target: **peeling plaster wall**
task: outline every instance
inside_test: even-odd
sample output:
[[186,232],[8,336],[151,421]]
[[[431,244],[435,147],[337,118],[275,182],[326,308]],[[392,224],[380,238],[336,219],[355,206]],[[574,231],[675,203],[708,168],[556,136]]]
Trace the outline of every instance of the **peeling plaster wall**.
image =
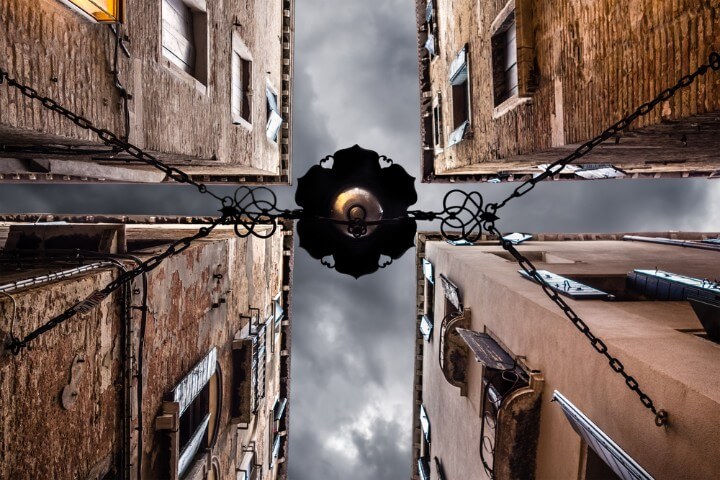
[[[282,229],[269,239],[239,239],[229,230],[221,227],[208,239],[199,241],[177,256],[168,259],[148,275],[148,311],[142,363],[143,393],[143,439],[142,478],[165,478],[168,474],[161,460],[166,432],[155,430],[155,422],[167,394],[212,347],[217,347],[222,381],[222,396],[218,440],[211,454],[219,460],[221,475],[233,478],[244,447],[255,441],[258,463],[263,464],[263,479],[276,478],[280,469],[268,470],[268,415],[280,390],[280,343],[273,349],[267,344],[266,397],[245,431],[230,423],[230,409],[232,394],[232,338],[247,324],[248,306],[260,307],[263,313],[272,311],[271,302],[289,280],[283,272],[285,234]],[[96,310],[68,321],[32,344],[32,349],[0,363],[0,474],[0,478],[100,478],[116,466],[121,441],[120,419],[123,412],[120,384],[121,327],[118,295],[113,295]],[[116,277],[109,270],[26,290],[14,295],[19,307],[16,334],[27,333]],[[60,393],[69,380],[72,361],[79,352],[87,359],[85,373],[78,383],[78,401],[73,411],[63,410],[59,403]],[[181,233],[172,226],[136,227],[128,225],[125,230],[130,237],[164,238]],[[0,295],[0,329],[8,330],[12,301]],[[141,313],[137,309],[132,310],[133,350],[137,352]],[[133,430],[130,448],[133,465],[137,465],[138,432]],[[136,378],[132,388],[132,427],[137,426]],[[133,306],[141,305],[140,282],[134,281]],[[163,247],[157,247],[135,254],[144,258]],[[267,342],[274,338],[274,330],[268,329]]]
[[[120,381],[119,294],[114,294],[97,309],[65,323],[49,334],[42,336],[18,356],[0,362],[0,458],[0,478],[94,478],[90,474],[96,466],[102,474],[108,471],[113,462],[119,440],[119,420],[117,415],[120,399],[115,383]],[[98,286],[109,282],[116,275],[107,270],[75,280],[69,280],[12,294],[18,306],[15,334],[27,333],[87,296]],[[85,357],[84,372],[77,382],[77,400],[71,410],[64,409],[59,402],[63,389],[71,381],[71,367],[76,354]],[[13,310],[12,302],[5,296],[0,296],[0,316],[3,329],[7,329]]]

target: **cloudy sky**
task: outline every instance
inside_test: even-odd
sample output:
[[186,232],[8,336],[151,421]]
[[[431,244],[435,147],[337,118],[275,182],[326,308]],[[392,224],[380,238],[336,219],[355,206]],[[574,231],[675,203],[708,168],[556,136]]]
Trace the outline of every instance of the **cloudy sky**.
[[[374,275],[355,280],[324,268],[299,249],[296,253],[292,358],[292,409],[289,471],[292,480],[342,479],[396,480],[409,478],[414,310],[414,260],[411,252],[390,267]],[[386,155],[419,177],[419,113],[413,0],[297,0],[293,168],[296,176],[327,154],[356,143]],[[559,182],[540,184],[529,199],[516,200],[503,211],[500,226],[506,230],[539,231],[561,231],[720,230],[720,180],[611,180],[591,182]],[[213,214],[217,205],[195,195],[195,190],[174,186],[0,186],[0,212]],[[420,185],[420,208],[437,209],[446,186]],[[514,185],[476,185],[486,198],[498,199],[509,192]],[[278,189],[284,205],[292,199],[292,188]]]

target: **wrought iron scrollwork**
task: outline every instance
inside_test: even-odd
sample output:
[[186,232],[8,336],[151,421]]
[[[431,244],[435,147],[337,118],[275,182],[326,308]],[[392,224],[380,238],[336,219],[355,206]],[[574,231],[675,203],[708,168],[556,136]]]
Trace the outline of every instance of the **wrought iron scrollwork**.
[[[277,196],[272,190],[266,187],[252,187],[242,186],[237,189],[232,197],[227,196],[222,199],[223,206],[221,210],[224,223],[234,225],[234,230],[237,236],[243,238],[250,236],[254,236],[265,239],[274,235],[277,230],[279,220],[290,220],[300,218],[303,210],[282,210],[277,207]],[[265,228],[270,225],[269,231]]]

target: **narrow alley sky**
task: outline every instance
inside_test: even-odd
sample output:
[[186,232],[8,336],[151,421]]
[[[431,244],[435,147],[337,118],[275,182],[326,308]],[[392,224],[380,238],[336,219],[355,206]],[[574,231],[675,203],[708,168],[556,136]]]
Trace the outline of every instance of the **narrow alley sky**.
[[[291,480],[396,480],[409,478],[411,465],[412,368],[415,319],[414,259],[412,250],[386,270],[357,280],[330,271],[297,248],[293,298],[292,381],[289,472]],[[296,177],[327,154],[355,144],[378,151],[404,166],[412,175],[419,176],[419,95],[413,0],[296,0],[296,65],[295,69],[293,170]],[[501,229],[529,231],[564,231],[719,230],[720,181],[700,180],[627,180],[548,182],[539,185],[528,199],[518,200],[502,212]],[[0,185],[0,212],[167,214],[214,214],[218,207],[186,187],[101,185],[73,186]],[[437,209],[447,185],[418,185],[421,208]],[[513,189],[513,185],[464,185],[481,191],[486,198],[499,199]],[[283,206],[292,202],[294,187],[277,188]]]

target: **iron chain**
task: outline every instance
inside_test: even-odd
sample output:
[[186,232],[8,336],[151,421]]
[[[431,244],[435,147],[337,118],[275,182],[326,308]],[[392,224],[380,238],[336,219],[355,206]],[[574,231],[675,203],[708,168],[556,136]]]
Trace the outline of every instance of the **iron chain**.
[[0,85],[4,82],[16,89],[25,97],[40,102],[42,106],[62,116],[81,128],[92,132],[101,140],[108,145],[113,146],[145,164],[163,172],[170,178],[177,182],[192,185],[202,194],[209,194],[222,202],[223,198],[210,191],[204,183],[196,182],[186,173],[174,167],[168,166],[154,156],[134,145],[122,139],[109,130],[97,127],[88,119],[69,110],[50,97],[42,96],[34,89],[21,83],[9,76],[8,72],[0,67]]
[[705,75],[709,70],[720,71],[720,53],[712,52],[709,56],[708,64],[703,64],[690,74],[684,76],[673,86],[662,91],[652,100],[641,105],[631,113],[614,124],[592,139],[584,143],[567,156],[556,161],[549,165],[543,173],[522,183],[506,198],[496,205],[496,209],[500,209],[513,199],[521,197],[533,190],[538,183],[548,178],[552,178],[559,173],[569,164],[581,158],[589,153],[597,146],[628,128],[635,120],[652,112],[658,105],[671,99],[677,91],[690,86],[700,76]]
[[637,394],[642,404],[655,415],[655,422],[657,426],[667,425],[668,417],[667,412],[657,408],[651,398],[641,389],[637,380],[627,373],[622,362],[610,353],[607,346],[603,340],[593,334],[589,327],[577,314],[572,308],[545,280],[531,261],[518,250],[510,241],[502,239],[502,234],[496,228],[492,232],[501,239],[502,247],[515,258],[522,270],[536,281],[541,287],[543,291],[560,309],[579,331],[585,336],[596,351],[607,359],[612,370],[621,375],[629,389]]
[[137,277],[158,267],[164,260],[185,250],[195,241],[208,236],[215,228],[226,221],[226,217],[220,217],[208,226],[200,228],[194,235],[177,240],[161,253],[141,262],[136,268],[122,272],[117,278],[100,290],[94,292],[87,298],[75,304],[21,339],[11,336],[6,347],[13,355],[18,355],[23,348],[27,348],[29,343],[41,335],[51,330],[79,313],[85,313],[97,305],[111,294]]

